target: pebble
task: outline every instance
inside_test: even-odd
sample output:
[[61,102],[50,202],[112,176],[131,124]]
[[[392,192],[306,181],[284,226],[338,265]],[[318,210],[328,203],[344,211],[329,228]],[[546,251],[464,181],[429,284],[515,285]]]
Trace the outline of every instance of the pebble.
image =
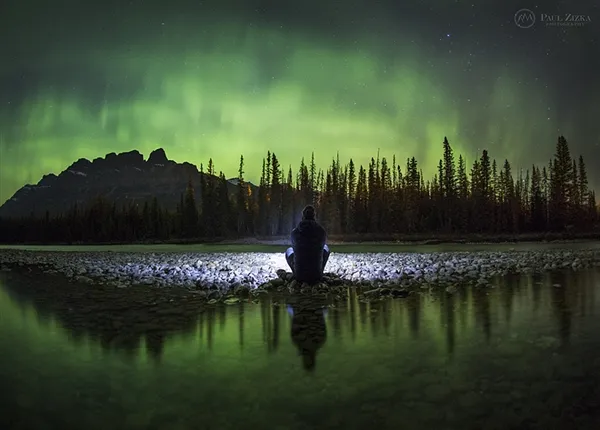
[[422,288],[441,287],[451,294],[457,291],[456,285],[468,284],[488,287],[492,278],[513,273],[537,273],[554,269],[575,271],[600,266],[600,249],[579,250],[559,249],[535,251],[407,253],[331,253],[322,283],[315,287],[294,281],[282,253],[187,253],[169,252],[159,253],[30,251],[5,249],[0,251],[0,271],[8,271],[15,267],[37,268],[45,273],[58,273],[85,284],[102,283],[124,288],[133,285],[145,285],[165,288],[180,287],[195,291],[208,291],[207,299],[221,301],[233,294],[239,297],[257,296],[273,291],[307,294],[319,293],[344,294],[347,286],[358,287],[361,297],[369,300],[382,296],[406,297],[410,288]]

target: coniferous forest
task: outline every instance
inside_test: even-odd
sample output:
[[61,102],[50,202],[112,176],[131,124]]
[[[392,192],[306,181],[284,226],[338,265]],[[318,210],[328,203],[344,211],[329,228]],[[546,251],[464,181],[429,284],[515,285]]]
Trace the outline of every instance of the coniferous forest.
[[558,140],[555,153],[547,165],[514,172],[508,159],[498,162],[485,151],[468,167],[461,154],[457,158],[446,138],[443,142],[443,152],[434,177],[426,180],[414,156],[404,161],[382,158],[375,153],[368,166],[355,165],[352,159],[343,165],[337,156],[325,171],[316,167],[314,153],[309,161],[302,159],[297,170],[281,166],[276,154],[269,152],[263,160],[259,187],[253,186],[245,181],[243,155],[240,159],[236,192],[232,193],[222,172],[217,175],[212,159],[201,179],[200,190],[201,200],[197,203],[191,183],[182,192],[176,210],[167,210],[154,198],[144,202],[133,202],[121,208],[101,195],[84,205],[74,205],[67,213],[55,214],[46,213],[44,217],[0,220],[0,237],[4,242],[59,243],[112,243],[158,241],[209,241],[224,238],[287,236],[300,217],[301,208],[311,203],[316,207],[318,219],[332,237],[392,239],[411,236],[428,237],[460,235],[504,235],[541,234],[549,232],[597,232],[600,219],[594,191],[588,188],[586,166],[583,157],[572,157],[566,139],[561,136]]

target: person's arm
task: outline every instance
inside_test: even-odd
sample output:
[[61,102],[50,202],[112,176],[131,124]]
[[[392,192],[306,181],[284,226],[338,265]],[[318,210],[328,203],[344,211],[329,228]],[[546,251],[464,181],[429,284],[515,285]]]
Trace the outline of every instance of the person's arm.
[[294,228],[291,233],[290,240],[291,238],[291,244],[292,248],[296,249],[296,240],[297,230],[298,229]]

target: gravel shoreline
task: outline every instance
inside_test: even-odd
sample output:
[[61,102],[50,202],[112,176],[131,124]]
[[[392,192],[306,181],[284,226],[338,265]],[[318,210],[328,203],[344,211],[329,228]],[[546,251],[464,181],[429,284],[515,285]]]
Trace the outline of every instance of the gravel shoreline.
[[565,250],[482,252],[444,252],[423,254],[407,253],[380,253],[332,254],[327,265],[327,272],[323,283],[309,288],[296,282],[289,273],[282,253],[159,253],[73,252],[0,250],[0,270],[7,270],[34,268],[44,273],[59,274],[79,283],[99,284],[123,288],[131,286],[181,287],[215,301],[227,300],[237,296],[259,295],[271,290],[294,293],[331,293],[339,296],[349,286],[361,287],[361,295],[368,298],[388,294],[400,296],[414,288],[442,287],[451,293],[464,284],[486,286],[492,278],[513,273],[529,273],[553,270],[580,270],[592,267],[600,267],[600,250]]

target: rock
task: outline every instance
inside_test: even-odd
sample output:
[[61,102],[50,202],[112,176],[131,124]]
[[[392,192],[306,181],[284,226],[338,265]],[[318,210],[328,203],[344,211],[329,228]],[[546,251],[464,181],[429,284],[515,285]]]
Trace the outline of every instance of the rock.
[[238,285],[234,290],[234,294],[235,294],[244,298],[248,297],[250,293],[250,289],[245,285]]
[[457,292],[457,287],[454,285],[449,285],[451,286],[446,287],[445,291],[450,294],[453,294]]
[[280,278],[278,278],[271,280],[268,284],[269,286],[274,287],[279,287],[284,285],[284,280]]
[[235,297],[230,297],[224,300],[224,302],[225,304],[229,305],[234,304],[239,302],[239,298]]
[[369,290],[363,293],[364,296],[368,298],[373,297],[374,297],[380,294],[380,289],[376,288],[375,289]]
[[280,269],[276,271],[277,276],[282,280],[286,280],[287,274],[286,270]]
[[208,293],[207,298],[210,300],[219,300],[221,297],[221,292],[219,291],[213,290]]
[[409,294],[409,292],[405,290],[401,289],[393,289],[392,288],[391,293],[394,298],[404,298],[408,296]]

